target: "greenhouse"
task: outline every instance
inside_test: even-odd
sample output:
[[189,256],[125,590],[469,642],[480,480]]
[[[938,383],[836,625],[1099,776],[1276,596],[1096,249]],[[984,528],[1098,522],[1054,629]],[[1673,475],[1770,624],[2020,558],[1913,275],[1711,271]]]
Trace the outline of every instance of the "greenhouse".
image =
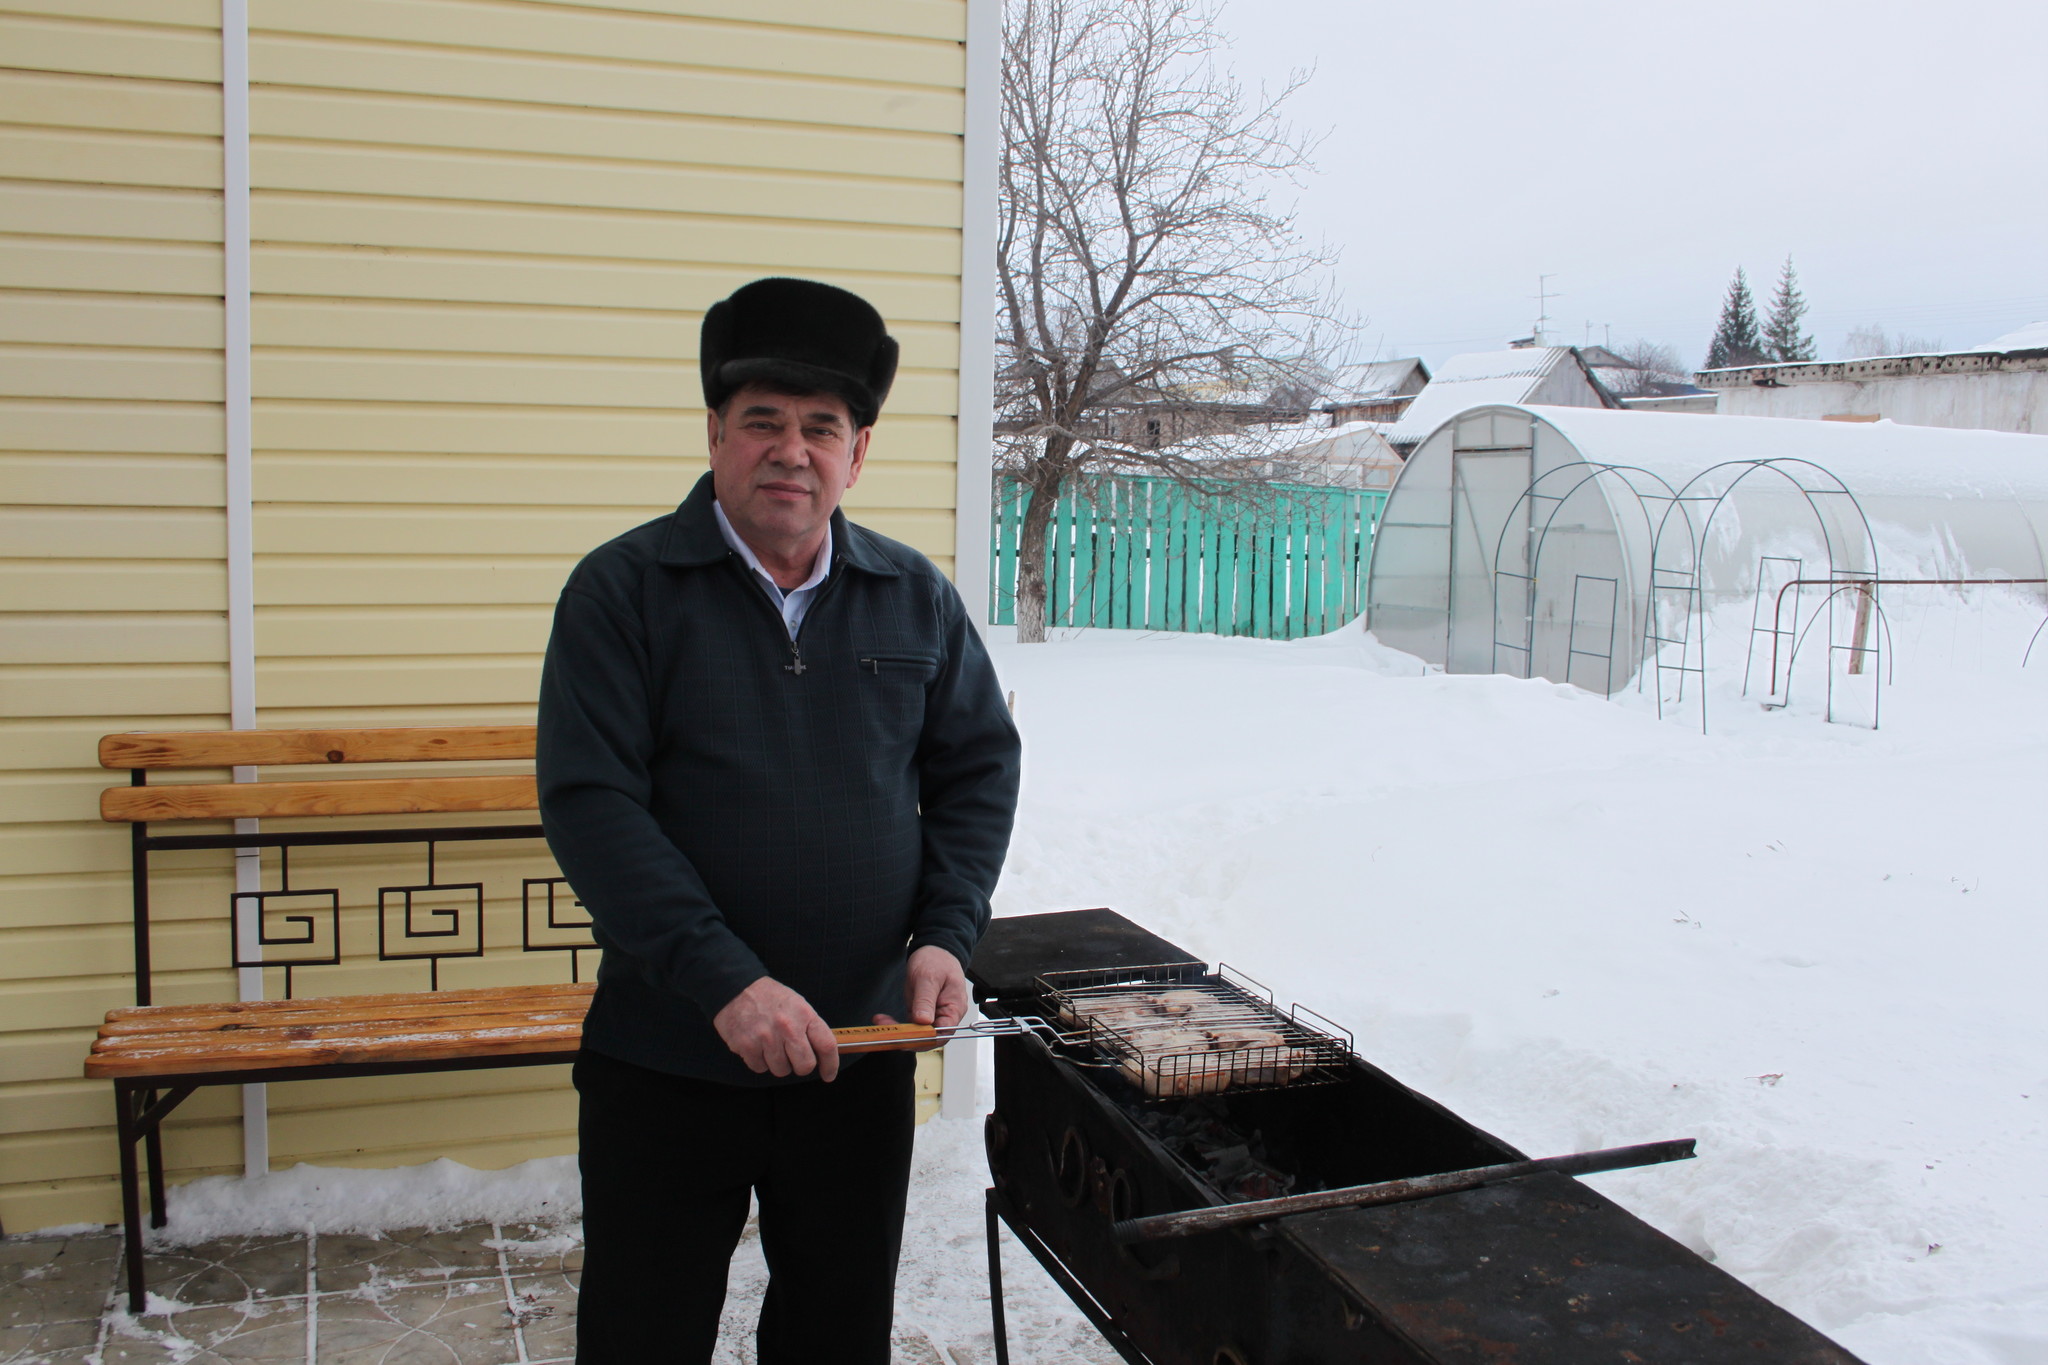
[[1568,682],[1605,695],[1632,683],[1647,662],[1663,696],[1706,674],[1707,615],[1746,602],[1750,638],[1717,641],[1715,667],[1749,673],[1767,695],[1788,689],[1794,662],[1825,654],[1833,672],[1876,679],[1884,650],[1883,593],[1904,586],[2002,582],[2039,595],[2048,576],[2048,436],[1858,423],[1487,404],[1445,421],[1414,449],[1390,495],[1374,544],[1366,594],[1368,624],[1380,640],[1457,673],[1500,673]]

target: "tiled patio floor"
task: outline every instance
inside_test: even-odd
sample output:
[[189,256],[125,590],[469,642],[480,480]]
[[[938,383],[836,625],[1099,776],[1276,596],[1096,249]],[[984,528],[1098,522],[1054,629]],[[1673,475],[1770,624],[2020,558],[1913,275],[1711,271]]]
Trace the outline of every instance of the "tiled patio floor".
[[[0,1239],[0,1365],[220,1365],[224,1362],[286,1362],[317,1365],[536,1365],[572,1361],[580,1244],[546,1228],[478,1224],[450,1231],[392,1233],[381,1239],[328,1234],[238,1238],[153,1253],[148,1266],[154,1312],[131,1319],[119,1294],[120,1240],[114,1233]],[[972,1365],[956,1353],[948,1357],[914,1333],[899,1336],[895,1358],[904,1365]],[[736,1363],[752,1360],[747,1328],[759,1305],[728,1302],[727,1347]]]

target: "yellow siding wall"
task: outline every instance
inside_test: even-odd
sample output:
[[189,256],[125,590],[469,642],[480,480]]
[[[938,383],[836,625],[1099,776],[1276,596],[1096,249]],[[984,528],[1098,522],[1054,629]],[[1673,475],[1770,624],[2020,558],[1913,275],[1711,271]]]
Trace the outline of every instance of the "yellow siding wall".
[[[250,0],[257,694],[261,726],[529,720],[551,603],[569,568],[593,544],[674,506],[704,466],[695,345],[702,309],[751,277],[797,272],[855,288],[877,303],[904,344],[904,367],[849,513],[952,563],[964,0]],[[92,740],[110,729],[226,724],[222,478],[219,61],[216,0],[53,0],[0,3],[0,280],[0,435],[8,497],[0,667],[6,738],[0,927],[0,1068],[0,1213],[10,1230],[115,1214],[109,1099],[74,1077],[93,1021],[128,991],[123,836],[93,820]],[[489,1166],[573,1148],[573,1103],[556,1068],[271,1087],[273,1162],[389,1164],[441,1155]],[[164,997],[225,996],[222,860],[195,856],[167,879]],[[177,1179],[239,1162],[232,1093],[193,1099],[168,1128]],[[544,858],[478,858],[495,944],[517,940],[517,876],[548,873]],[[513,955],[443,969],[447,982],[561,979],[566,958]],[[332,862],[344,885],[416,880],[357,858]],[[386,988],[424,986],[424,968],[396,967]]]
[[[131,1002],[124,838],[96,821],[95,740],[113,729],[227,724],[223,485],[221,174],[218,5],[199,0],[0,6],[0,823],[0,1215],[9,1231],[113,1214],[109,1087],[77,1078],[92,1028],[107,1008]],[[231,1096],[201,1100],[176,1144],[187,1167],[226,1168],[240,1154]],[[226,879],[197,864],[168,878],[165,912],[175,918],[218,905]],[[215,972],[213,989],[232,992],[226,972]]]

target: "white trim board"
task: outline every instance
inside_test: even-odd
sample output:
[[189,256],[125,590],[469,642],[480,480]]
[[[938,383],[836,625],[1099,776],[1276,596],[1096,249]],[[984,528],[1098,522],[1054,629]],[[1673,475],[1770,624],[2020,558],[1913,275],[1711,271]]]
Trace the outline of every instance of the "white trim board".
[[[221,0],[221,30],[223,189],[225,505],[230,726],[238,730],[256,727],[253,577],[253,486],[250,193],[250,119],[247,0]],[[243,1152],[246,1175],[266,1174],[270,1163],[266,1086],[242,1086]],[[261,890],[261,860],[257,850],[236,851],[235,888],[243,892]],[[262,968],[241,968],[236,975],[239,999],[262,999],[264,988]],[[255,768],[242,766],[234,771],[235,781],[256,781]],[[257,820],[236,821],[237,833],[256,833]],[[242,958],[253,956],[255,945],[243,944]]]
[[998,223],[998,183],[1002,21],[1002,0],[969,0],[967,16],[959,362],[956,479],[955,583],[977,628],[986,633],[990,603],[990,526],[992,514],[993,378],[995,363],[995,263]]

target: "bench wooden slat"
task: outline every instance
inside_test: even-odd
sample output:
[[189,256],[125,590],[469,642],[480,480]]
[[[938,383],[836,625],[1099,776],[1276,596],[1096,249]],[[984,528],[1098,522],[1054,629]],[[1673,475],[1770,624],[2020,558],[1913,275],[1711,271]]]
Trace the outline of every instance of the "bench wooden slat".
[[535,754],[535,727],[531,725],[486,725],[344,729],[142,732],[108,735],[99,742],[99,762],[112,769],[171,769],[298,764],[531,759]]
[[437,992],[417,991],[332,995],[246,1001],[213,1001],[117,1007],[107,1012],[108,1019],[136,1017],[170,1017],[180,1013],[302,1011],[341,1007],[376,1007],[438,1001],[456,1003],[503,999],[510,1002],[563,993],[591,994],[596,986],[587,982],[443,989]]
[[463,1031],[490,1033],[508,1028],[551,1026],[567,1023],[580,1024],[588,1010],[581,1007],[534,1009],[478,1015],[381,1021],[347,1020],[290,1022],[269,1027],[186,1030],[152,1034],[104,1035],[93,1045],[92,1055],[106,1057],[173,1051],[200,1053],[318,1041],[349,1043]]
[[238,783],[201,783],[109,788],[101,793],[101,818],[114,822],[313,816],[372,815],[532,810],[537,808],[536,780],[532,775],[481,776]]
[[519,1001],[459,1001],[442,1005],[429,999],[414,1005],[382,1005],[360,1009],[345,1007],[315,1011],[267,1011],[263,1013],[185,1013],[152,1019],[110,1019],[100,1026],[100,1038],[152,1038],[170,1033],[249,1033],[255,1029],[292,1029],[330,1023],[375,1023],[408,1019],[469,1019],[483,1015],[519,1015],[523,1013],[558,1013],[590,1010],[590,993],[563,993]]
[[456,1016],[528,1009],[587,1008],[595,986],[587,983],[453,991],[419,992],[165,1006],[126,1007],[109,1011],[100,1036],[192,1031],[234,1025],[239,1028],[278,1027],[311,1020],[386,1019]]
[[578,1022],[484,1030],[422,1030],[352,1043],[340,1041],[249,1045],[222,1043],[200,1050],[171,1046],[153,1048],[141,1046],[111,1054],[92,1054],[86,1064],[85,1075],[96,1080],[266,1069],[291,1069],[324,1065],[437,1061],[542,1052],[572,1054],[580,1047],[582,1024]]

